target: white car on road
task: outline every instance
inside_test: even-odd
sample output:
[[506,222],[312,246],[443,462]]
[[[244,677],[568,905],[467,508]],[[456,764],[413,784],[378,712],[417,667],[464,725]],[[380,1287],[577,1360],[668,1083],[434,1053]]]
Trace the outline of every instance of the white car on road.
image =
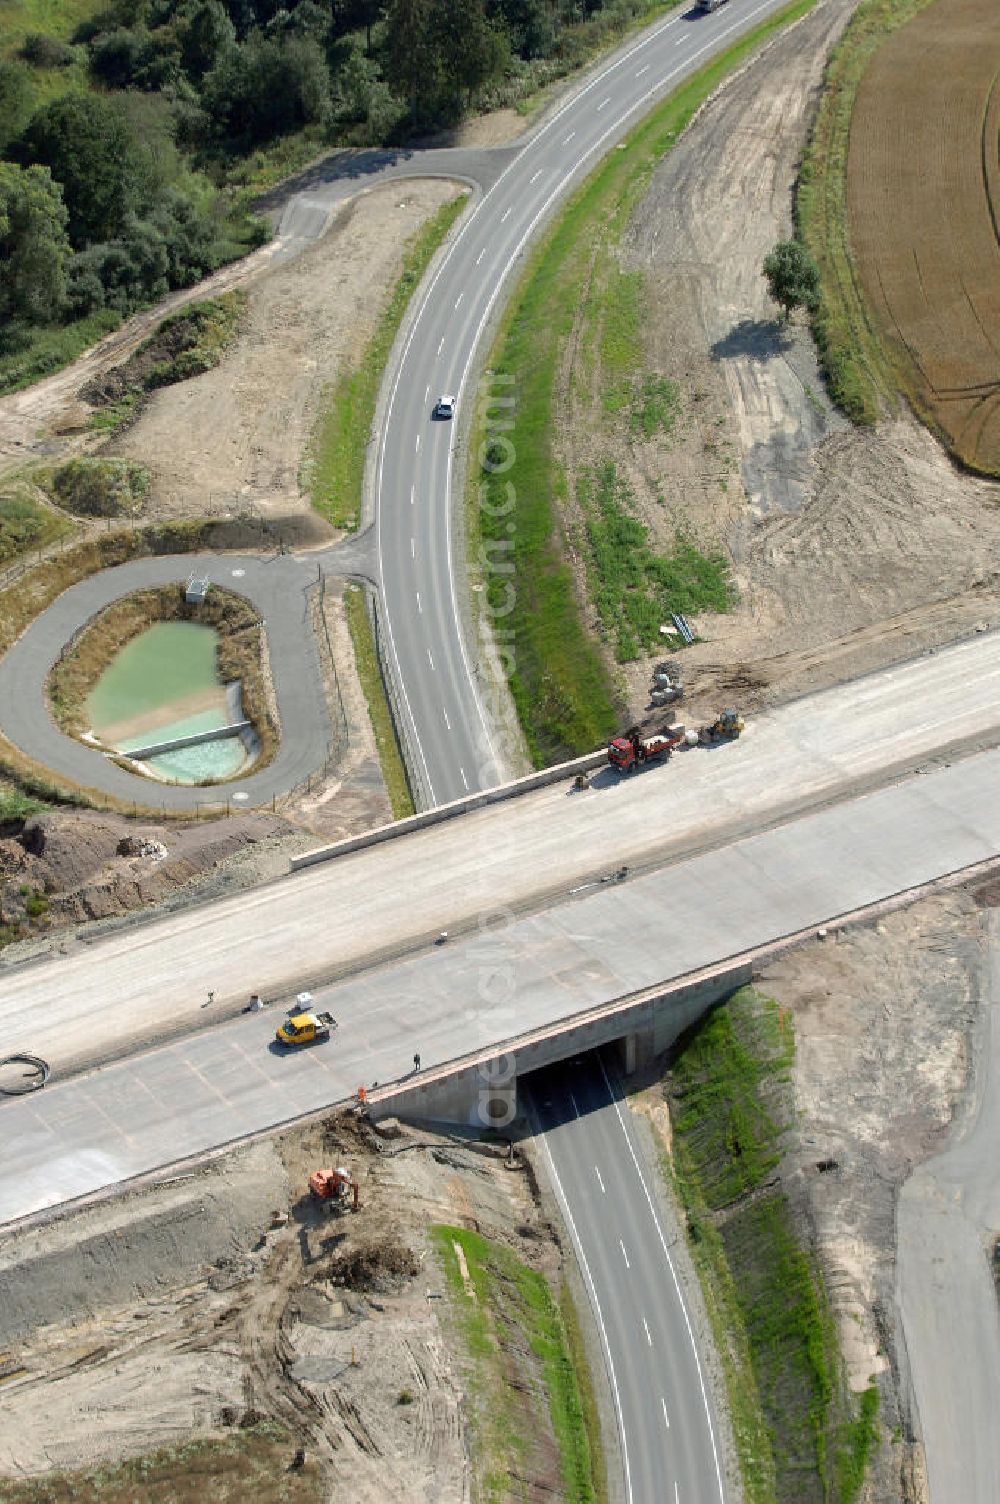
[[438,398],[433,411],[433,416],[440,419],[450,419],[454,416],[456,404],[456,399],[454,395],[448,394],[443,394]]

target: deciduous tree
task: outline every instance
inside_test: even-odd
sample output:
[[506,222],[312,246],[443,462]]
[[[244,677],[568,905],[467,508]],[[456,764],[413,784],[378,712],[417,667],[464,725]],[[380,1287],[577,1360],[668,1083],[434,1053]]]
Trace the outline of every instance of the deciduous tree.
[[818,304],[820,285],[820,275],[818,266],[801,242],[794,240],[779,243],[765,259],[763,265],[763,274],[767,281],[770,295],[781,307],[786,321],[795,307],[803,306],[811,310]]
[[128,214],[141,214],[148,205],[153,187],[151,164],[127,118],[114,101],[98,95],[66,95],[45,107],[33,117],[16,146],[19,161],[44,165],[61,186],[69,218],[68,230],[73,246],[80,247],[113,239]]
[[67,214],[60,190],[46,167],[34,166],[23,168],[13,163],[0,162],[0,320],[36,324],[54,320],[61,312],[65,294],[65,268],[70,249],[66,232]]

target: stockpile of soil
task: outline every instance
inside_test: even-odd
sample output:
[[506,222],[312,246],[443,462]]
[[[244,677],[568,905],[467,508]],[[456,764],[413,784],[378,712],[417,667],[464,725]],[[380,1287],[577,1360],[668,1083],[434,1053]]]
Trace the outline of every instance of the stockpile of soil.
[[[507,1166],[504,1155],[401,1127],[385,1138],[348,1114],[260,1142],[214,1164],[7,1238],[0,1256],[0,1287],[10,1292],[0,1311],[0,1376],[4,1377],[4,1426],[0,1430],[0,1476],[37,1476],[55,1468],[87,1466],[267,1419],[280,1422],[339,1496],[345,1477],[354,1503],[462,1504],[468,1497],[470,1435],[463,1376],[468,1353],[447,1315],[449,1294],[430,1230],[433,1225],[476,1226],[533,1268],[559,1273],[562,1258],[523,1166]],[[555,1444],[531,1352],[508,1357],[512,1393],[523,1398],[528,1428],[552,1462]],[[361,1187],[359,1212],[315,1203],[306,1188],[311,1170],[330,1163],[346,1165]],[[536,1478],[531,1460],[524,1462],[525,1484],[533,1497],[558,1474]]]
[[7,942],[74,923],[121,915],[163,902],[240,854],[289,834],[289,827],[277,816],[249,814],[209,823],[139,826],[120,817],[77,810],[34,815],[0,840],[0,925],[8,926]]

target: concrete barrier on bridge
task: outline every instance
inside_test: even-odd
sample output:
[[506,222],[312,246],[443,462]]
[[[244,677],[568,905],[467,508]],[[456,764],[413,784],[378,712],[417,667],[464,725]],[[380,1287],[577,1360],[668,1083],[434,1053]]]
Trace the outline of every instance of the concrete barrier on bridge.
[[669,1049],[684,1031],[698,1021],[711,1007],[751,981],[753,965],[748,961],[726,966],[618,1000],[572,1019],[564,1026],[535,1032],[509,1042],[504,1048],[460,1063],[457,1069],[417,1072],[391,1089],[378,1089],[368,1094],[368,1110],[375,1120],[390,1116],[505,1132],[521,1116],[517,1088],[520,1077],[585,1051],[617,1043],[621,1053],[621,1069],[628,1075],[646,1066]]
[[363,834],[290,857],[290,868],[292,872],[406,835],[500,802],[515,798],[547,785],[574,778],[579,773],[591,771],[607,764],[607,752],[602,749],[569,762],[548,768],[495,788],[477,793]]

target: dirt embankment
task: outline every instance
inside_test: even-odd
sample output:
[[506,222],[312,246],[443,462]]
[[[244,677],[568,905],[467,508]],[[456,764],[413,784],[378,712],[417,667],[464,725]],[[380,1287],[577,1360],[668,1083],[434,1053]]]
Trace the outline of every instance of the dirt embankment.
[[[626,262],[646,273],[646,363],[680,385],[679,411],[671,435],[620,457],[654,537],[665,541],[679,525],[706,547],[722,545],[730,554],[741,599],[731,615],[700,615],[695,626],[704,640],[683,654],[692,716],[732,699],[750,709],[856,676],[967,633],[1000,614],[1000,486],[959,473],[936,441],[908,415],[871,431],[846,428],[825,397],[807,328],[797,321],[783,328],[760,273],[765,254],[791,231],[792,189],[827,55],[857,0],[826,0],[717,94],[658,170],[629,231]],[[627,672],[634,710],[647,703],[648,667]]]
[[[447,1319],[448,1293],[428,1229],[434,1223],[471,1227],[505,1244],[533,1268],[558,1276],[561,1257],[520,1160],[508,1165],[505,1152],[407,1129],[388,1139],[349,1116],[244,1149],[215,1166],[7,1239],[0,1255],[0,1355],[5,1421],[0,1440],[0,1473],[32,1475],[53,1468],[83,1466],[270,1416],[284,1423],[310,1469],[318,1469],[359,1504],[394,1499],[459,1504],[468,1497],[467,1356]],[[309,1172],[326,1164],[345,1165],[360,1184],[359,1212],[317,1207],[306,1190]],[[538,1378],[529,1352],[505,1356],[509,1377],[538,1403]]]
[[300,487],[300,475],[311,431],[326,387],[340,371],[358,362],[373,332],[385,297],[398,278],[405,242],[422,222],[458,191],[453,185],[436,180],[384,185],[341,208],[323,239],[295,259],[277,265],[250,285],[244,331],[216,370],[157,392],[137,421],[114,446],[116,452],[142,460],[152,475],[148,513],[153,516],[201,515],[252,510],[271,517],[312,511]]
[[142,824],[116,816],[75,810],[39,814],[15,823],[0,838],[0,922],[6,942],[24,942],[4,952],[4,962],[13,962],[42,947],[73,944],[67,928],[95,920],[108,920],[157,905],[178,903],[233,891],[287,871],[289,850],[305,848],[315,842],[279,816],[257,814],[237,815],[225,821],[157,824]]
[[[232,267],[198,289],[199,295],[241,283],[247,290],[246,324],[218,367],[186,382],[154,392],[136,422],[118,439],[117,448],[147,464],[153,476],[144,515],[171,518],[252,514],[277,531],[287,546],[308,547],[328,541],[331,531],[311,510],[297,483],[312,422],[326,385],[364,349],[400,269],[404,243],[429,214],[458,191],[448,183],[421,181],[387,186],[362,195],[338,213],[322,240],[294,261],[274,261],[273,248]],[[190,880],[199,896],[284,870],[283,855],[311,844],[303,829],[322,839],[337,839],[391,819],[363,694],[356,678],[340,589],[330,586],[314,609],[331,717],[341,749],[336,765],[285,804],[286,823],[269,832],[266,859],[261,841],[237,818],[214,830],[157,829],[151,836],[169,856],[116,856],[116,848],[134,832],[127,819],[58,814],[46,818],[50,850],[55,839],[65,853],[78,835],[81,849],[65,869],[81,869],[66,882],[9,830],[0,855],[4,923],[37,936],[63,923],[115,916],[168,899],[176,903]],[[166,307],[139,317],[63,373],[25,392],[0,400],[0,469],[22,462],[31,452],[60,457],[104,444],[104,436],[83,429],[90,410],[81,392],[95,389],[148,335]],[[24,900],[39,908],[35,888],[45,890],[44,913],[29,914]],[[227,546],[259,546],[259,534],[236,541]]]
[[895,1504],[925,1504],[924,1463],[911,1403],[905,1351],[895,1302],[896,1206],[898,1191],[915,1166],[939,1151],[969,1079],[978,998],[981,928],[976,896],[962,889],[886,917],[873,927],[835,933],[787,956],[765,970],[757,985],[793,1013],[796,1045],[793,1075],[796,1111],[795,1146],[782,1163],[782,1180],[821,1259],[851,1386],[860,1392],[875,1375],[880,1395],[880,1441],[868,1497]]

